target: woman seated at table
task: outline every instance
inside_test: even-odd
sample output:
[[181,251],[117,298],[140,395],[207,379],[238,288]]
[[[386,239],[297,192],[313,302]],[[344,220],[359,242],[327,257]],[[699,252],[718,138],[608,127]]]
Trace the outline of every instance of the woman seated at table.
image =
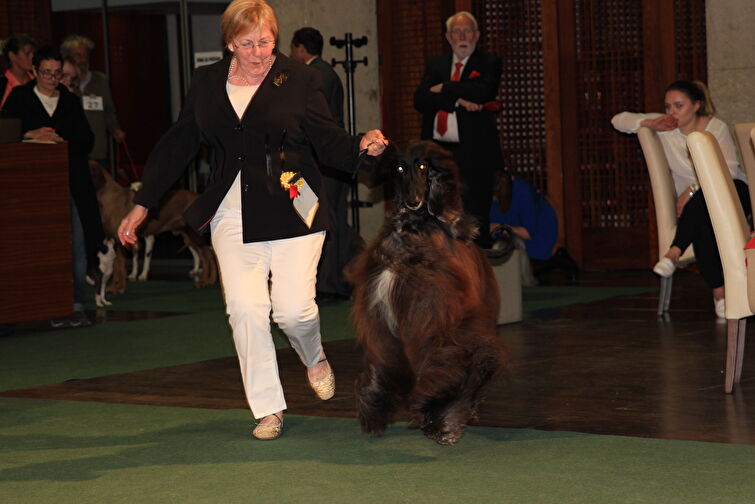
[[613,117],[612,124],[618,131],[635,134],[640,127],[645,126],[657,132],[669,164],[677,196],[677,230],[670,248],[654,267],[653,271],[663,277],[673,276],[679,258],[690,244],[694,245],[695,255],[701,273],[713,292],[715,312],[719,318],[725,318],[724,283],[720,258],[712,226],[703,195],[699,188],[697,177],[687,147],[687,135],[694,131],[707,131],[713,134],[718,142],[729,169],[742,206],[747,215],[751,213],[750,200],[745,176],[740,168],[736,149],[727,125],[715,117],[715,110],[707,88],[702,82],[679,81],[672,83],[667,89],[665,95],[665,115],[656,113],[643,114],[623,112]]

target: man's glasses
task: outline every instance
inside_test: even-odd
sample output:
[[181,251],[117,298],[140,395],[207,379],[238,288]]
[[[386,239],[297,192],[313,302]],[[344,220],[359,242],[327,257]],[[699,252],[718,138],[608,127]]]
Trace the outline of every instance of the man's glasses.
[[454,29],[449,32],[452,35],[457,37],[463,34],[467,36],[470,36],[474,34],[476,30],[467,28],[463,29]]
[[246,40],[238,45],[235,41],[232,41],[233,46],[237,49],[250,50],[256,47],[262,50],[266,49],[274,43],[266,39],[262,39],[255,44],[255,43],[249,40]]
[[53,72],[49,70],[37,70],[37,73],[41,76],[47,79],[53,79],[57,80],[61,79],[63,73],[61,70],[57,70]]

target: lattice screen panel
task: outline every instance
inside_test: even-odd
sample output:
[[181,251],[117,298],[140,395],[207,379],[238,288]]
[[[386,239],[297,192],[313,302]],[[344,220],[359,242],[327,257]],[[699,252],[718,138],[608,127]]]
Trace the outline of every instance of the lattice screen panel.
[[383,103],[384,128],[387,136],[396,141],[401,141],[420,138],[421,130],[421,114],[413,107],[413,95],[422,79],[426,63],[429,58],[450,51],[444,37],[445,29],[444,23],[453,5],[446,0],[436,0],[420,2],[409,2],[382,0],[389,8],[380,10],[390,17],[388,22],[384,19],[380,19],[381,69],[384,90]]
[[504,164],[507,169],[528,180],[544,195],[547,191],[545,109],[543,65],[542,17],[540,0],[474,0],[472,13],[477,17],[482,35],[479,45],[482,50],[498,55],[503,61],[503,70],[498,98],[503,102],[503,109],[498,119]]
[[[0,5],[0,39],[4,39],[14,34],[24,33],[35,38],[38,44],[43,45],[50,43],[50,0],[1,0]],[[5,70],[5,64],[3,60],[0,64],[0,69]]]
[[707,85],[707,54],[706,23],[705,0],[674,0],[675,28],[676,75],[679,79],[704,81]]
[[643,109],[643,23],[641,2],[622,0],[575,0],[576,25],[578,126],[578,153],[582,199],[583,228],[624,228],[647,227],[649,183],[636,137],[615,134],[609,120],[616,113],[623,110],[639,111]]

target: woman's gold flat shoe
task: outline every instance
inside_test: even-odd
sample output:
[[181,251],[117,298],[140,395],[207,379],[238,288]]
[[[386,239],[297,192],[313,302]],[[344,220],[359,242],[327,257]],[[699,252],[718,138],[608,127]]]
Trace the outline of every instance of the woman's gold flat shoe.
[[[328,362],[328,375],[323,379],[315,381],[309,381],[310,385],[315,392],[318,398],[322,400],[327,400],[333,397],[335,390],[335,377],[332,368]],[[327,357],[318,361],[318,364],[322,362],[327,362]]]
[[279,419],[278,423],[272,423],[258,424],[252,432],[252,434],[256,439],[263,440],[273,440],[279,438],[282,434],[282,417],[276,413],[272,415]]

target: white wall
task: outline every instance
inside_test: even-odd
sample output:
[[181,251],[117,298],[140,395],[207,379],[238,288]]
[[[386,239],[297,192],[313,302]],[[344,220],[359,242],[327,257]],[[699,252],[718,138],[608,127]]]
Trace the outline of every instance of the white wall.
[[707,55],[708,63],[709,85],[713,100],[717,108],[717,116],[730,125],[734,123],[755,121],[755,2],[751,0],[706,0]]

